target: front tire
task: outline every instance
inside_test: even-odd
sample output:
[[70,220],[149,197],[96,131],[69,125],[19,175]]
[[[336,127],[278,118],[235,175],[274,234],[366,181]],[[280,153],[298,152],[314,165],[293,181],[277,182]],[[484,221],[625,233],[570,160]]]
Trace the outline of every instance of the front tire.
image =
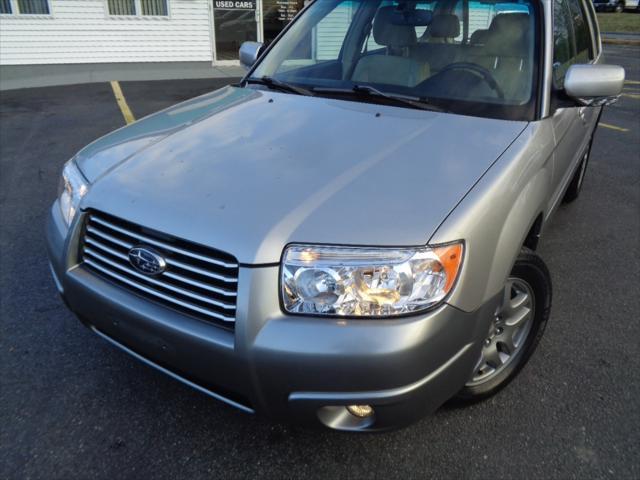
[[458,393],[456,398],[465,402],[472,402],[484,399],[493,395],[503,388],[516,377],[535,350],[542,336],[549,317],[552,297],[552,286],[549,272],[543,260],[531,250],[523,248],[505,285],[503,299],[484,342],[480,358],[470,378],[462,390]]

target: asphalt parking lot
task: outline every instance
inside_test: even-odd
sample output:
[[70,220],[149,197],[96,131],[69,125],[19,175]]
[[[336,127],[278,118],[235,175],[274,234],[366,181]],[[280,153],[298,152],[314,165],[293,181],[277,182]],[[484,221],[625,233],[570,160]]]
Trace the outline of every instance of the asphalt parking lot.
[[[0,105],[0,478],[201,478],[205,477],[338,478],[640,478],[640,153],[640,47],[611,46],[606,49],[609,62],[625,65],[629,82],[619,103],[605,111],[598,131],[582,196],[575,204],[560,208],[539,249],[553,272],[554,302],[550,324],[537,352],[515,382],[491,400],[465,408],[446,405],[435,414],[403,430],[382,434],[352,435],[282,425],[232,409],[170,379],[118,351],[83,327],[59,300],[47,266],[43,229],[48,209],[55,196],[61,165],[85,144],[125,123],[109,83],[1,92]],[[122,83],[129,107],[136,118],[222,85],[214,80]]]

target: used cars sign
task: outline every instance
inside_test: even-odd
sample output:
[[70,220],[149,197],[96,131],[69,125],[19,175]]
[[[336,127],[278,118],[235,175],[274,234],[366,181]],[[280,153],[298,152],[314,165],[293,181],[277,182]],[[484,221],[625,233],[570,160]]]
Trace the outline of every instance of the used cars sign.
[[243,0],[216,0],[214,3],[214,7],[217,9],[242,9],[251,10],[256,9],[255,1],[249,0],[251,1]]

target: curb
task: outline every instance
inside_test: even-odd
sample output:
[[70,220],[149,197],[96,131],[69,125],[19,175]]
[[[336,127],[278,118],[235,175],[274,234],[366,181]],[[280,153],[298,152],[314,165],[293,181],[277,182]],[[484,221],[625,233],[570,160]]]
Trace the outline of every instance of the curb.
[[637,39],[627,39],[609,38],[605,38],[607,37],[601,39],[603,44],[618,45],[623,45],[640,46],[640,39],[636,40]]

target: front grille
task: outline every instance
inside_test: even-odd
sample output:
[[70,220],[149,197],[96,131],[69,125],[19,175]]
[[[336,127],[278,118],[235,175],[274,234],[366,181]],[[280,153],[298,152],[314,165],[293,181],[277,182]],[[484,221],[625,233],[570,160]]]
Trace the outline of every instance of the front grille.
[[[137,294],[195,317],[233,329],[235,320],[238,270],[237,260],[231,255],[146,228],[100,212],[92,211],[87,215],[80,241],[80,258],[84,265],[97,274],[112,281]],[[132,248],[142,246],[151,248],[163,256],[167,265],[165,271],[154,277],[135,270],[129,261],[129,252]]]

